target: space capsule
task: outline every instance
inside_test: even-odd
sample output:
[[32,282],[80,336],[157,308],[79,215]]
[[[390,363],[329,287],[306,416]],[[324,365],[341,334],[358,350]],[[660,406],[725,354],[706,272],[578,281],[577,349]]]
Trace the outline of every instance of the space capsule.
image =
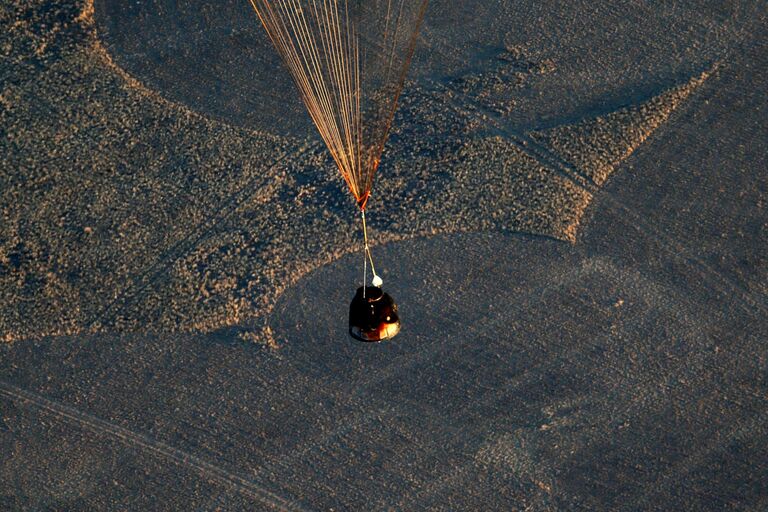
[[392,338],[399,332],[401,326],[397,306],[392,297],[377,286],[368,286],[364,289],[361,285],[357,291],[350,305],[349,324],[349,332],[356,339],[366,342],[377,342]]

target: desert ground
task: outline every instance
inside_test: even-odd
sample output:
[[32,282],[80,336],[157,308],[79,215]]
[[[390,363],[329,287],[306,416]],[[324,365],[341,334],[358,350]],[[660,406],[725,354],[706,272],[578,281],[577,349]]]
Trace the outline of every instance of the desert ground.
[[403,327],[396,339],[378,344],[357,343],[347,335],[348,306],[362,275],[360,215],[248,1],[2,0],[0,12],[0,510],[768,510],[768,205],[768,10],[763,2],[687,2],[482,0],[431,0],[367,211],[373,251],[385,288],[399,303]]

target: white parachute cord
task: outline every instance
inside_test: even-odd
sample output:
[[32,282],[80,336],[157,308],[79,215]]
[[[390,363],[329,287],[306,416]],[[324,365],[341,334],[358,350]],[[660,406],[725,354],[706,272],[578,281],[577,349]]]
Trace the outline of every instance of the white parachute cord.
[[364,235],[365,249],[368,259],[370,263],[373,275],[376,276],[376,273],[371,250],[368,241],[367,230],[365,218],[365,212],[363,209],[362,214],[363,229]]
[[[365,233],[364,236],[364,261],[363,284],[363,299],[366,295],[367,269],[367,263],[368,259],[367,254],[368,250],[367,247],[367,243],[365,240]],[[365,232],[364,211],[363,214],[363,218],[364,234]]]
[[381,286],[382,282],[381,278],[376,273],[371,250],[368,242],[367,229],[365,217],[365,210],[361,210],[364,239],[364,247],[366,259],[364,262],[364,298],[365,296],[365,290],[367,277],[366,270],[367,263],[370,262],[373,276],[373,282],[374,286]]

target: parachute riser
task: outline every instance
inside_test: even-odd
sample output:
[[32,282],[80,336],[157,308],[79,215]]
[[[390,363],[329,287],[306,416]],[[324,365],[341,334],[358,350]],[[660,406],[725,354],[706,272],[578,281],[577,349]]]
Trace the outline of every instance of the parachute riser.
[[366,192],[361,198],[357,199],[357,205],[360,209],[360,210],[364,212],[367,205],[367,203],[370,197],[370,192]]
[[363,233],[364,249],[364,257],[363,288],[363,296],[365,299],[365,291],[367,287],[367,266],[370,261],[371,270],[373,276],[372,283],[375,287],[380,287],[383,283],[382,279],[377,275],[368,240],[366,220],[365,213],[365,209],[361,209],[361,217]]

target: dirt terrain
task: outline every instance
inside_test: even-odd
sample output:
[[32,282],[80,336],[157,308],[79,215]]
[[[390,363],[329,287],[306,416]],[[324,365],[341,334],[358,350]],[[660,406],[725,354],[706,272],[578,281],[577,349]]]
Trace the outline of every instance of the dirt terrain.
[[404,329],[393,342],[363,346],[347,336],[347,307],[361,276],[361,235],[355,206],[246,1],[128,2],[113,0],[7,1],[0,6],[0,338],[0,506],[9,510],[218,509],[337,510],[759,510],[768,507],[768,453],[765,447],[768,399],[768,212],[766,11],[758,2],[673,2],[662,5],[632,2],[432,1],[368,211],[375,255],[387,290],[399,303]]

